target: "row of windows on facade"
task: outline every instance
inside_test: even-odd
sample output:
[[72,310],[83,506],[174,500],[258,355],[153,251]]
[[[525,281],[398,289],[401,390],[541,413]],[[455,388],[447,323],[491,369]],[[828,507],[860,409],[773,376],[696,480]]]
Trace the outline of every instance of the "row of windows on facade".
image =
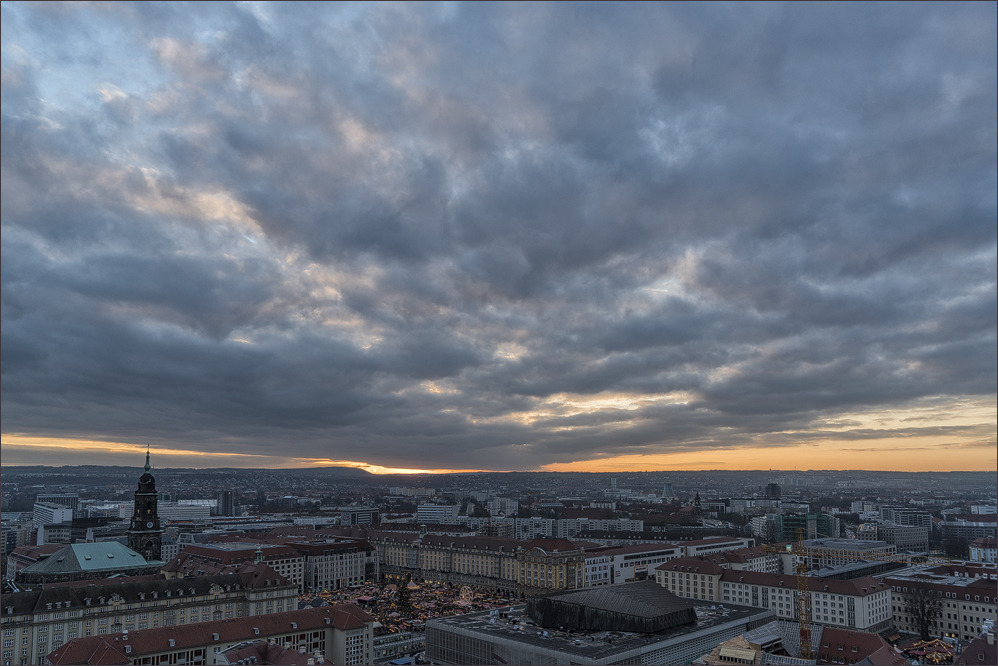
[[[945,592],[937,590],[937,596],[945,596],[945,598],[959,599],[959,594],[955,592]],[[892,586],[892,589],[897,592],[908,592],[908,587],[896,586]],[[981,601],[981,595],[972,595],[974,596],[973,601]],[[984,596],[983,602],[989,603],[992,599],[988,596]],[[971,594],[964,594],[964,600],[971,600]],[[913,586],[912,591],[916,590]]]

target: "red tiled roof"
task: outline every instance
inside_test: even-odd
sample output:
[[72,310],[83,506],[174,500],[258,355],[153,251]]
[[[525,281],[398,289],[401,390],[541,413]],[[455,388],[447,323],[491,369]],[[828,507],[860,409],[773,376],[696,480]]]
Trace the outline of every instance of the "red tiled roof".
[[713,557],[718,557],[731,562],[744,563],[757,558],[769,556],[771,553],[765,550],[760,546],[754,546],[727,551],[710,556]]
[[656,567],[656,570],[670,571],[697,572],[704,574],[710,574],[714,575],[723,573],[726,570],[712,560],[702,559],[698,557],[683,557],[671,560]]
[[255,658],[255,663],[279,666],[308,666],[310,658],[315,660],[311,663],[318,664],[333,663],[328,661],[322,656],[314,657],[312,653],[305,653],[266,641],[256,641],[252,643],[235,646],[222,653],[229,664],[240,663],[251,663],[246,659]]
[[985,634],[974,639],[963,651],[957,658],[954,663],[958,665],[973,664],[989,665],[998,663],[998,648],[992,634],[992,642],[988,643],[988,636]]
[[889,585],[899,587],[903,592],[908,587],[920,587],[941,593],[945,592],[954,594],[956,598],[966,599],[972,593],[982,594],[995,591],[995,581],[982,578],[977,578],[966,584],[955,585],[946,580],[935,579],[929,576],[906,578],[899,578],[888,576],[883,581]]
[[417,535],[409,536],[401,536],[401,540],[411,541],[419,537],[423,544],[441,547],[452,547],[462,549],[497,552],[501,550],[506,553],[515,552],[518,548],[523,546],[523,542],[501,537],[477,536],[452,536],[429,534],[421,538]]
[[670,549],[679,549],[680,545],[668,542],[662,542],[658,543],[650,543],[622,546],[609,546],[596,549],[599,555],[610,555],[627,554],[649,552],[655,552]]
[[284,539],[283,542],[300,553],[306,553],[313,556],[318,556],[351,550],[357,550],[362,551],[371,547],[369,543],[365,540],[354,539],[338,541],[331,543],[322,542],[314,543]]
[[247,587],[251,588],[268,586],[268,580],[270,585],[281,586],[291,585],[288,579],[264,563],[255,564],[251,562],[236,562],[224,565],[214,560],[206,560],[195,554],[184,551],[161,568],[161,572],[174,573],[181,577],[206,576],[234,573],[241,577],[241,582]]
[[537,538],[530,541],[525,544],[525,549],[537,548],[542,549],[547,552],[569,552],[578,550],[578,546],[567,539],[541,538]]
[[[331,625],[342,630],[363,629],[368,622],[373,623],[374,619],[353,603],[323,607],[192,624],[133,631],[125,633],[75,639],[51,653],[48,657],[52,664],[130,663],[130,659],[123,662],[91,662],[82,659],[89,648],[95,655],[101,641],[105,641],[124,656],[124,646],[132,646],[129,655],[132,660],[139,656],[253,639],[259,636],[273,636],[298,631],[312,630]],[[63,652],[69,650],[72,645],[72,658]],[[253,629],[259,629],[258,635]]]
[[812,647],[817,654],[819,664],[833,662],[832,657],[840,657],[839,663],[858,662],[868,659],[876,666],[901,666],[909,663],[900,655],[878,634],[847,630],[833,627],[824,627],[819,642]]
[[683,541],[682,546],[710,545],[726,543],[742,542],[743,537],[707,537],[699,540]]
[[131,659],[125,655],[123,649],[118,648],[104,637],[89,637],[81,639],[72,639],[48,655],[49,662],[55,666],[68,665],[126,665],[131,664]]
[[[194,544],[185,547],[181,554],[196,555],[204,559],[217,561],[224,564],[236,563],[244,561],[253,561],[256,556],[256,549],[249,547],[244,549],[232,550],[213,547],[209,544]],[[296,558],[301,556],[292,548],[282,545],[261,543],[255,540],[245,541],[248,546],[257,545],[262,553],[265,560],[270,560],[280,558]]]
[[[813,591],[855,596],[865,596],[890,589],[890,586],[870,576],[866,576],[852,580],[840,580],[812,577],[808,578],[809,589]],[[773,586],[781,586],[791,589],[796,589],[796,576],[790,575],[724,569],[720,580],[727,582],[741,582],[754,585]]]
[[55,553],[64,548],[66,544],[44,544],[40,545],[29,545],[19,546],[13,549],[10,554],[17,559],[28,560],[35,562],[42,558]]

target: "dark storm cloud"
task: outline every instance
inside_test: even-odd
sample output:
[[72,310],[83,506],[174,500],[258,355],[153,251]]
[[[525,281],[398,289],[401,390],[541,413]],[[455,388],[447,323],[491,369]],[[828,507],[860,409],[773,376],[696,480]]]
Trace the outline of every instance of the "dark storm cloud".
[[9,433],[165,443],[209,450],[272,454],[276,441],[294,446],[295,454],[402,466],[523,468],[606,455],[840,439],[927,436],[992,442],[993,427],[830,428],[858,412],[984,399],[996,393],[995,5],[336,5],[3,6],[3,431]]

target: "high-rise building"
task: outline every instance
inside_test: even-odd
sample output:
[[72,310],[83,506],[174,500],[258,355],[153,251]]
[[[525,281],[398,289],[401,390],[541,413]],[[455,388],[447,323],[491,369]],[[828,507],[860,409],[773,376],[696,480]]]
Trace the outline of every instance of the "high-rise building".
[[238,507],[235,500],[234,492],[230,490],[224,490],[217,493],[217,515],[220,516],[234,517],[239,515]]
[[37,502],[33,508],[33,524],[36,529],[46,525],[66,523],[71,523],[73,518],[73,511],[71,507],[61,504],[57,504],[45,502]]
[[420,504],[417,508],[417,522],[427,524],[455,524],[459,515],[460,505],[454,505]]
[[57,504],[69,507],[73,512],[73,517],[80,517],[79,495],[75,493],[71,494],[67,493],[48,493],[38,495],[35,500],[38,503],[44,503]]
[[812,512],[801,514],[795,514],[781,515],[777,524],[778,532],[777,539],[781,541],[796,541],[799,529],[804,539],[814,539],[822,537],[838,537],[840,527],[838,519],[823,513]]
[[158,495],[155,485],[155,479],[150,472],[151,468],[148,449],[144,471],[138,481],[138,488],[134,495],[134,510],[128,532],[128,547],[142,555],[148,561],[159,561],[161,557],[161,538],[163,532],[157,510]]
[[369,507],[349,507],[340,509],[340,521],[342,525],[376,525],[380,523],[380,513],[377,508]]

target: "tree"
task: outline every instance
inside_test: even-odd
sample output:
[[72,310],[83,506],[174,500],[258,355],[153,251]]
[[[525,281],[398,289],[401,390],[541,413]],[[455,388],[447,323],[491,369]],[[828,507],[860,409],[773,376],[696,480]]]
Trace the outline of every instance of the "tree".
[[952,557],[963,559],[967,559],[969,552],[969,541],[964,537],[949,537],[941,543],[946,554]]
[[904,612],[912,618],[913,625],[917,626],[922,640],[930,640],[930,630],[935,620],[941,616],[942,603],[937,593],[926,586],[920,586],[916,583],[907,590],[903,595]]
[[407,587],[411,577],[407,576],[397,584],[397,589],[396,604],[397,610],[402,617],[410,617],[412,610],[411,590]]
[[764,538],[765,543],[772,544],[777,542],[777,530],[775,521],[767,519],[765,523],[764,534],[763,540]]

